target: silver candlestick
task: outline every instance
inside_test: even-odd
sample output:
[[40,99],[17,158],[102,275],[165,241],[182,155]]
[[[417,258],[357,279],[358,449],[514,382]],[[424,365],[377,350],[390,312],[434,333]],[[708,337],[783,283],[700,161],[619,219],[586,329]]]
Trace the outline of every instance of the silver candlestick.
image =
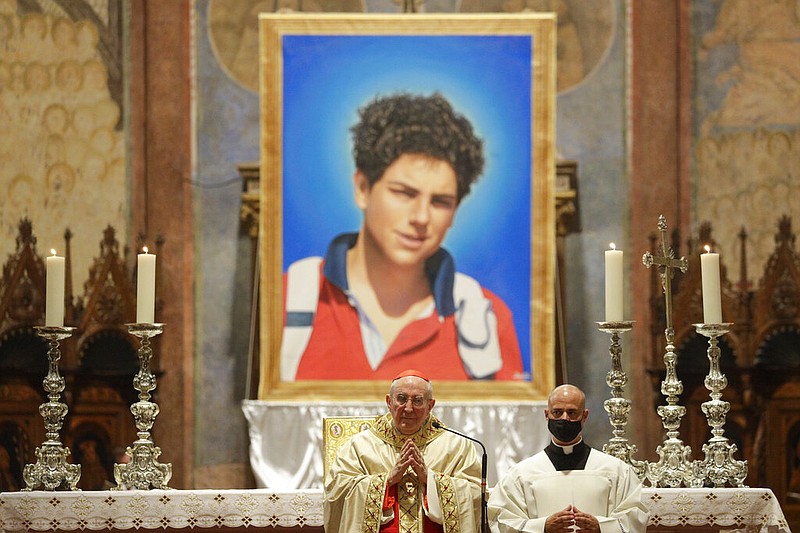
[[60,348],[60,341],[70,337],[75,327],[41,326],[36,328],[37,334],[49,342],[48,359],[48,372],[43,381],[43,386],[48,395],[49,401],[40,405],[39,411],[43,418],[46,431],[46,438],[41,447],[36,447],[35,454],[38,461],[34,464],[26,464],[23,470],[23,476],[26,486],[23,490],[28,491],[41,489],[48,490],[69,489],[78,491],[77,484],[80,479],[81,465],[67,463],[67,458],[70,454],[70,449],[62,445],[59,434],[68,411],[68,406],[60,400],[65,387],[65,379],[59,374]]
[[150,370],[150,362],[152,358],[152,351],[149,340],[163,332],[163,324],[143,323],[128,324],[129,333],[142,339],[138,353],[140,368],[133,380],[134,388],[140,392],[139,401],[134,403],[131,407],[137,429],[138,439],[126,449],[126,455],[131,458],[129,463],[114,464],[114,475],[117,485],[115,490],[130,489],[148,490],[153,489],[170,489],[167,484],[172,475],[172,463],[162,464],[157,460],[161,453],[160,447],[156,446],[151,438],[150,431],[160,410],[155,402],[150,401],[150,392],[156,388],[156,377]]
[[624,435],[631,408],[631,402],[624,398],[624,388],[628,381],[627,376],[622,367],[621,360],[622,349],[620,343],[620,333],[632,330],[633,321],[615,321],[611,322],[598,322],[599,331],[611,334],[611,340],[609,351],[611,358],[611,369],[607,374],[606,382],[611,389],[612,397],[604,402],[604,407],[609,416],[609,420],[613,428],[613,437],[603,447],[603,452],[616,457],[631,465],[640,479],[644,479],[646,473],[647,463],[633,458],[637,450],[636,446],[628,442]]
[[660,274],[665,300],[665,323],[666,351],[664,357],[666,372],[665,380],[661,383],[661,392],[666,398],[667,404],[658,407],[657,411],[662,420],[663,427],[667,430],[665,440],[656,450],[659,456],[659,462],[647,464],[647,478],[654,487],[667,487],[695,486],[694,466],[691,461],[691,448],[683,444],[679,437],[680,422],[686,411],[685,407],[677,404],[680,395],[683,391],[683,385],[676,374],[677,356],[674,345],[674,330],[672,326],[672,279],[676,268],[685,273],[688,268],[688,261],[683,257],[676,259],[672,248],[667,246],[666,237],[667,224],[664,215],[659,215],[658,226],[661,234],[660,247],[656,255],[646,252],[643,256],[643,262],[646,267],[657,266]]
[[685,446],[679,436],[679,429],[682,417],[687,413],[685,407],[677,404],[680,395],[683,391],[683,386],[676,373],[677,356],[674,345],[674,330],[668,328],[665,333],[667,342],[664,358],[666,369],[666,376],[661,385],[661,392],[666,398],[667,404],[658,407],[657,411],[662,420],[663,427],[667,430],[664,442],[657,447],[656,451],[659,456],[659,461],[647,465],[647,478],[653,487],[702,487],[697,481],[696,465],[691,460],[692,452],[690,446]]
[[732,323],[722,323],[718,324],[695,324],[696,331],[709,339],[709,347],[707,353],[710,365],[709,372],[704,381],[705,386],[710,392],[710,400],[703,403],[701,407],[711,429],[712,437],[703,446],[704,460],[698,461],[697,470],[699,481],[702,485],[718,487],[743,487],[748,471],[747,461],[734,460],[733,456],[737,450],[737,446],[725,437],[723,428],[730,406],[729,402],[721,400],[722,392],[727,386],[727,379],[720,369],[720,359],[721,353],[717,339],[729,331]]

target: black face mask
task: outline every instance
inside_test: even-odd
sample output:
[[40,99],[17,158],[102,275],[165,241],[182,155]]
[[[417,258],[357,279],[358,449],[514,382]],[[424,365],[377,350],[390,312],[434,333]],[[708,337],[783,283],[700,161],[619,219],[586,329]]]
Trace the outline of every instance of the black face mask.
[[559,442],[571,442],[582,432],[582,425],[580,420],[576,421],[572,421],[564,419],[548,419],[548,430]]

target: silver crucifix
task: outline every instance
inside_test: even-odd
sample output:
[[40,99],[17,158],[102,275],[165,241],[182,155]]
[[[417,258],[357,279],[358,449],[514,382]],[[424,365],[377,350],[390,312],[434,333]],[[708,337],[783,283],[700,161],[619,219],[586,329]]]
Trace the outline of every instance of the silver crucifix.
[[659,215],[658,226],[661,234],[660,249],[655,256],[647,251],[643,256],[643,262],[648,268],[655,265],[659,268],[665,300],[666,322],[665,336],[666,340],[666,351],[664,357],[666,376],[661,385],[661,392],[666,398],[667,404],[658,407],[657,411],[667,432],[665,441],[656,449],[660,459],[655,463],[648,463],[646,476],[652,486],[665,487],[698,486],[696,467],[691,460],[691,448],[683,444],[679,437],[679,427],[686,410],[684,406],[677,405],[683,386],[676,373],[677,357],[674,345],[674,332],[672,318],[672,279],[676,268],[683,273],[687,272],[688,264],[685,258],[676,259],[672,248],[667,245],[666,235],[667,225],[664,215]]

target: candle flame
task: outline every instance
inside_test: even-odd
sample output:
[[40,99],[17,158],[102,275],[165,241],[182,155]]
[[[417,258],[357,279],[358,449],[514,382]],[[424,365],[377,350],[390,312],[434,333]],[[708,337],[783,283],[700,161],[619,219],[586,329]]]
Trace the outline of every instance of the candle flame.
[[610,246],[611,250],[616,250],[616,246],[615,243],[611,242],[609,246]]
[[710,245],[705,245],[704,248],[706,252],[706,253],[710,253],[711,252],[711,248]]
[[55,249],[51,249],[51,252],[52,256],[56,256],[57,254]]
[[148,248],[149,247],[145,246],[141,249],[144,251],[142,252],[146,254],[150,253],[148,252]]

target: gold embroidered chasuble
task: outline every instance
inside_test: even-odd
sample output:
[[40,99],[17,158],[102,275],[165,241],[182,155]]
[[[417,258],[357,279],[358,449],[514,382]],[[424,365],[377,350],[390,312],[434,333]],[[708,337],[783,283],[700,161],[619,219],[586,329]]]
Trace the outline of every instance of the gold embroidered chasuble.
[[[432,426],[433,416],[413,435],[403,435],[395,429],[389,413],[378,418],[372,428],[356,435],[341,447],[329,470],[324,489],[324,520],[326,533],[378,533],[383,522],[383,505],[386,492],[386,478],[398,459],[402,446],[407,439],[412,439],[422,453],[426,465],[435,480],[435,488],[428,484],[427,499],[430,508],[437,498],[441,509],[443,533],[471,533],[480,529],[480,481],[481,463],[473,444],[466,439]],[[401,533],[423,533],[424,495],[421,491],[421,484],[410,467],[396,488],[399,507],[399,529]]]

